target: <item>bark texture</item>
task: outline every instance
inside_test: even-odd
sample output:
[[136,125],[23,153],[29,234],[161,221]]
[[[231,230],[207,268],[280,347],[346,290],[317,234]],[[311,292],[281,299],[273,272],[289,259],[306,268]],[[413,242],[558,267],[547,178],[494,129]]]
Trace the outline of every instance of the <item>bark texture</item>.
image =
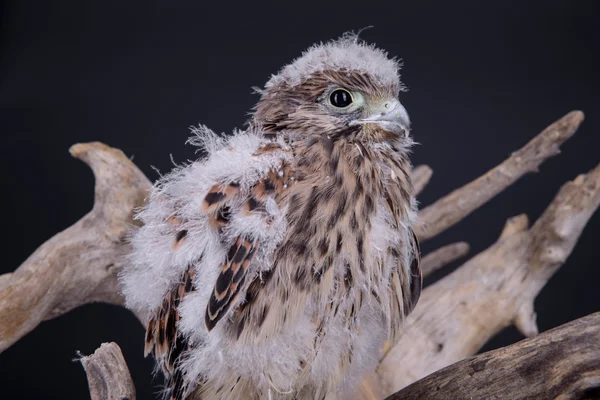
[[134,209],[143,204],[151,184],[141,171],[120,151],[100,143],[76,144],[70,150],[71,154],[85,162],[92,168],[96,180],[94,208],[90,212],[72,226],[54,236],[42,245],[12,273],[0,275],[0,352],[5,350],[43,321],[63,314],[83,304],[98,302],[122,305],[123,301],[117,283],[117,274],[129,249],[126,238],[131,228]]
[[559,400],[578,399],[600,399],[600,313],[595,313],[515,344],[466,359],[436,372],[387,398],[387,400],[405,400],[504,399],[522,400],[529,399],[555,399]]
[[80,360],[86,373],[91,397],[92,400],[135,400],[136,396],[135,388],[130,373],[119,346],[115,343],[103,343],[92,355],[83,357]]

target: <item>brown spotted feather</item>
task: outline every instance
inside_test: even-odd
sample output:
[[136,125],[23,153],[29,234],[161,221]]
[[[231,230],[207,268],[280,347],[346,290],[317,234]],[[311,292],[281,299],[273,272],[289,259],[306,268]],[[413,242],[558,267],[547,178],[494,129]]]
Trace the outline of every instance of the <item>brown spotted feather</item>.
[[[189,346],[178,332],[177,323],[180,318],[178,307],[185,295],[193,290],[194,265],[190,265],[178,285],[166,294],[161,306],[147,324],[145,354],[152,353],[161,363],[161,367],[167,378],[166,385],[172,399],[183,399],[187,390],[183,371],[179,368],[178,358]],[[285,199],[295,178],[290,165],[284,163],[277,171],[272,170],[246,193],[242,194],[239,185],[235,182],[224,185],[215,185],[208,190],[201,205],[200,211],[208,215],[210,225],[222,234],[233,212],[252,213],[261,213],[267,218],[265,203],[271,197],[277,204],[281,204]],[[252,238],[237,237],[230,245],[226,258],[221,265],[221,272],[217,279],[205,313],[206,330],[211,331],[237,301],[240,293],[248,286],[245,282],[247,270],[260,243]],[[187,237],[187,230],[180,228],[185,222],[180,217],[172,216],[166,221],[171,225],[174,236],[172,249],[176,252]],[[269,143],[257,151],[255,156],[260,156],[267,153],[282,149],[279,144]]]
[[177,286],[167,293],[160,308],[147,324],[145,346],[145,355],[152,353],[155,359],[160,362],[161,367],[167,378],[166,386],[169,388],[170,398],[174,400],[178,400],[182,399],[185,392],[185,388],[182,375],[182,371],[178,367],[179,361],[179,357],[188,347],[180,333],[178,332],[177,323],[180,318],[178,307],[181,301],[186,294],[194,290],[193,285],[194,270],[193,266],[189,266],[185,272],[180,283]]

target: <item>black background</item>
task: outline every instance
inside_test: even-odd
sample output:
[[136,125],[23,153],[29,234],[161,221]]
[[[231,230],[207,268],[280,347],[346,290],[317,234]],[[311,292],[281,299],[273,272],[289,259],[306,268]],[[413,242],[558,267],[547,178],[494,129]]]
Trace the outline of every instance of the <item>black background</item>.
[[[124,150],[153,181],[157,176],[151,165],[165,172],[171,169],[170,154],[177,163],[194,157],[194,148],[184,145],[190,125],[203,123],[220,133],[242,126],[256,98],[249,87],[261,84],[310,45],[371,25],[361,36],[404,60],[403,79],[410,90],[401,97],[412,119],[414,136],[421,144],[414,150],[414,164],[428,163],[434,170],[433,180],[419,198],[424,206],[496,165],[553,121],[575,108],[586,112],[586,120],[577,134],[563,146],[562,154],[544,163],[539,174],[528,175],[451,230],[424,244],[424,252],[452,241],[468,240],[474,254],[495,241],[506,218],[523,212],[536,219],[564,182],[594,167],[600,160],[600,40],[600,4],[595,1],[482,2],[376,1],[316,3],[297,2],[265,4],[222,2],[208,6],[201,1],[18,1],[3,3],[0,49],[0,122],[4,249],[0,272],[11,272],[46,239],[75,222],[93,206],[93,176],[85,165],[69,156],[67,150],[73,143],[99,140]],[[0,356],[1,398],[88,399],[86,378],[80,365],[72,361],[77,349],[88,355],[104,341],[118,341],[131,368],[140,399],[152,399],[161,379],[150,380],[152,363],[142,357],[143,329],[127,310],[105,305],[88,305],[40,326]],[[591,219],[569,260],[539,295],[535,303],[540,330],[546,330],[600,309],[598,249],[600,232],[600,212]],[[512,327],[487,344],[488,350],[521,339]]]

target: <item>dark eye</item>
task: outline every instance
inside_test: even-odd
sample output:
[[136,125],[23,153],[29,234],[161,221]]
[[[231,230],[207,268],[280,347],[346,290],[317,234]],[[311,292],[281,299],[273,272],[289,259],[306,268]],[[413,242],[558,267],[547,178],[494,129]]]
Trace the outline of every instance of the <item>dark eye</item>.
[[349,106],[352,102],[352,95],[347,90],[341,89],[335,89],[331,94],[329,98],[331,103],[334,107],[341,108],[345,108]]

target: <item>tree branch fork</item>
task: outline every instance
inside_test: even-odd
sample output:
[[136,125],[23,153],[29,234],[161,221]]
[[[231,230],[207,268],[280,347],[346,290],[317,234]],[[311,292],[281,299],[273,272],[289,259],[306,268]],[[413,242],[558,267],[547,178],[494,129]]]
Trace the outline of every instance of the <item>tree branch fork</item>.
[[[596,313],[539,335],[533,304],[536,296],[571,253],[587,222],[600,204],[600,165],[564,184],[546,210],[531,226],[525,214],[510,218],[494,244],[468,260],[457,270],[424,289],[417,307],[405,322],[403,335],[398,343],[386,345],[377,371],[363,380],[355,398],[388,399],[525,398],[584,398],[590,394],[600,394],[600,314]],[[70,153],[91,166],[96,179],[94,208],[79,221],[43,244],[14,272],[0,276],[0,352],[9,347],[41,323],[92,301],[123,305],[116,277],[129,250],[126,234],[133,221],[133,210],[143,204],[152,183],[121,151],[97,142],[74,145]],[[432,238],[459,222],[528,172],[537,171],[543,161],[559,153],[560,145],[574,134],[583,120],[583,113],[574,110],[549,126],[503,162],[478,178],[421,210],[415,231],[421,241]],[[81,359],[87,375],[92,399],[135,399],[135,390],[126,363],[117,344],[103,344],[94,354]],[[442,247],[421,258],[425,277],[469,253],[469,243],[457,242]],[[473,356],[491,337],[510,324],[514,325],[527,339],[505,348]],[[417,192],[422,191],[432,177],[432,170],[426,165],[413,169],[413,180]]]

